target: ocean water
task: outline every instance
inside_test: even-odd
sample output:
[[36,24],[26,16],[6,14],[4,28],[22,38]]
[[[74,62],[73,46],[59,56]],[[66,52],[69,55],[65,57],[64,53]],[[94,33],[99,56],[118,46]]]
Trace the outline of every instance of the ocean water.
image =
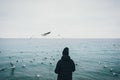
[[[58,60],[61,58],[63,49],[65,47],[69,47],[70,53],[69,53],[71,57],[74,61],[76,65],[76,70],[73,74],[73,80],[120,80],[120,39],[11,39],[7,38],[9,39],[0,39],[0,68],[1,70],[4,66],[6,69],[2,71],[0,71],[0,80],[55,80],[57,79],[57,75],[54,72],[55,67]],[[12,71],[10,63],[12,63],[16,66],[14,71]]]

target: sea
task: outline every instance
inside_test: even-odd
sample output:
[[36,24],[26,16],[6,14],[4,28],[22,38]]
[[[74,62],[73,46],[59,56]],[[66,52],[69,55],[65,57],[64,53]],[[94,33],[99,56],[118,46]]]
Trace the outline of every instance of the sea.
[[57,74],[55,74],[54,70],[59,59],[60,60],[61,58],[63,49],[66,47],[70,48],[69,49],[69,54],[71,58],[74,62],[75,64],[76,70],[77,71],[73,72],[73,80],[120,80],[120,39],[95,39],[96,38],[91,39],[87,38],[83,39],[76,38],[76,39],[69,38],[55,39],[56,38],[50,39],[41,39],[35,38],[31,39],[23,38],[0,38],[0,80],[57,80]]

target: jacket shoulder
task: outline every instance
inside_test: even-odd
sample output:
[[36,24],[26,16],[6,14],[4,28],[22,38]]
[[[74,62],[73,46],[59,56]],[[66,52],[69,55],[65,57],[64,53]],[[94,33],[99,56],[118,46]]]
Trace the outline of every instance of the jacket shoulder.
[[60,64],[61,62],[61,60],[58,60],[57,64]]
[[70,61],[74,63],[74,62],[71,58]]

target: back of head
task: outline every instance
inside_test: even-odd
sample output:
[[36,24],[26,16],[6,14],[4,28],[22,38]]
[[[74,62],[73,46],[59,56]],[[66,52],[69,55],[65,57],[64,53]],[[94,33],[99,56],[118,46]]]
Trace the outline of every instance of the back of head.
[[62,53],[63,56],[69,56],[69,48],[67,47],[65,47]]

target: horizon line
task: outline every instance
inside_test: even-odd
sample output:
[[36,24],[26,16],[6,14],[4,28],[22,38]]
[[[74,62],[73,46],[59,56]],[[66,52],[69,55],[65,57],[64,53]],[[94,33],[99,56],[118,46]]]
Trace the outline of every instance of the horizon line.
[[111,38],[113,37],[107,38],[102,38],[102,37],[100,38],[96,37],[98,38],[92,37],[94,38],[86,38],[88,37],[82,38],[30,38],[18,37],[20,38],[14,37],[3,37],[1,38],[0,36],[0,39],[120,39],[120,38]]

